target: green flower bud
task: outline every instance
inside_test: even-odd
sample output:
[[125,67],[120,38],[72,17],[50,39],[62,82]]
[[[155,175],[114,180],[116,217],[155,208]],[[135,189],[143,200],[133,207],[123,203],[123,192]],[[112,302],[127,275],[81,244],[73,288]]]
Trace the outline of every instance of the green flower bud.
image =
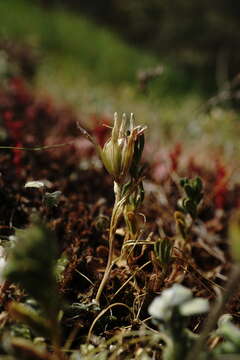
[[134,117],[132,113],[129,120],[124,113],[120,121],[116,112],[114,115],[114,123],[110,137],[101,149],[100,146],[90,134],[78,124],[78,128],[85,137],[93,143],[106,169],[113,177],[117,183],[121,183],[130,175],[135,176],[137,172],[137,168],[142,154],[144,143],[144,132],[147,126],[134,126]]
[[107,171],[114,177],[115,181],[120,182],[130,174],[130,170],[136,157],[135,151],[139,149],[135,146],[138,143],[140,136],[141,138],[146,127],[138,126],[134,127],[134,118],[132,113],[129,121],[124,113],[120,122],[116,112],[114,115],[114,124],[111,136],[104,146],[100,154],[103,163]]

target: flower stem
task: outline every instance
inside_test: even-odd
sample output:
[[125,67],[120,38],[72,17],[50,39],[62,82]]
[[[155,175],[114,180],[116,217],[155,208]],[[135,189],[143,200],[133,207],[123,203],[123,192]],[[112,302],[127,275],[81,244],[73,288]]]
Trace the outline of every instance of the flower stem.
[[96,296],[95,300],[98,304],[103,290],[107,281],[108,281],[111,270],[113,264],[114,246],[114,242],[115,234],[117,227],[119,219],[122,213],[121,210],[121,189],[119,185],[115,181],[114,183],[115,201],[112,213],[110,225],[109,238],[109,248],[108,259],[104,275],[101,282],[96,295]]

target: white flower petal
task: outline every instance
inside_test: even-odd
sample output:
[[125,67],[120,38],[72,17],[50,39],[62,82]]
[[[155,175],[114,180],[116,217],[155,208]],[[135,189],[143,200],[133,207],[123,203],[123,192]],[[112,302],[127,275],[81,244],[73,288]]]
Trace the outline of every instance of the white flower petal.
[[46,185],[41,181],[30,181],[26,183],[24,187],[27,188],[42,188]]
[[158,296],[153,300],[148,309],[149,314],[154,318],[157,319],[167,321],[171,316],[172,311],[171,307],[168,306],[164,300],[163,302],[162,296]]
[[169,306],[175,306],[179,305],[192,298],[192,294],[191,290],[179,284],[175,284],[170,288],[168,289],[163,291],[162,296],[165,301],[168,302]]
[[150,315],[157,319],[160,319],[166,321],[171,317],[172,311],[173,308],[180,305],[186,301],[190,300],[192,296],[192,294],[191,290],[179,284],[174,284],[171,288],[164,290],[160,296],[156,297],[150,305],[148,309]]
[[180,310],[181,315],[186,316],[190,316],[204,313],[209,311],[209,304],[207,299],[201,298],[196,298],[186,302],[180,306],[179,310]]

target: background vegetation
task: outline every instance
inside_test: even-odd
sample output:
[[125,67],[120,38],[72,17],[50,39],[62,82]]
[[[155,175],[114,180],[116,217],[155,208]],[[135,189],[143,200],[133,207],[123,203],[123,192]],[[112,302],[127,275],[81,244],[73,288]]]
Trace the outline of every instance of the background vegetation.
[[239,33],[239,24],[240,6],[238,0],[226,1],[201,1],[177,0],[173,2],[152,0],[148,1],[125,0],[120,2],[115,0],[89,1],[84,0],[80,2],[61,0],[54,0],[50,1],[38,0],[38,4],[60,6],[84,12],[92,18],[116,31],[129,42],[142,48],[150,49],[159,56],[167,57],[169,61],[184,69],[186,79],[191,82],[193,78],[198,79],[199,86],[209,90],[221,85],[221,81],[229,79],[238,72],[238,64],[240,56],[238,45],[240,40]]
[[[134,109],[137,117],[151,126],[153,137],[163,142],[171,140],[177,141],[184,137],[186,143],[204,138],[205,148],[215,137],[214,144],[236,150],[238,143],[231,140],[238,135],[238,113],[232,108],[238,106],[238,81],[232,86],[231,78],[238,72],[234,61],[223,55],[223,69],[218,73],[222,76],[219,83],[215,81],[218,68],[212,59],[210,68],[208,59],[219,56],[213,39],[217,38],[226,43],[225,38],[230,35],[229,48],[234,48],[234,53],[237,57],[237,47],[232,42],[238,35],[230,36],[237,25],[227,14],[231,11],[236,15],[235,7],[229,4],[229,12],[222,6],[215,10],[214,4],[208,5],[204,2],[176,3],[174,9],[163,2],[137,2],[121,3],[121,10],[117,2],[96,2],[92,8],[82,2],[78,12],[70,4],[63,1],[47,2],[20,0],[11,0],[11,7],[3,1],[0,5],[2,17],[0,30],[3,37],[31,44],[39,54],[40,63],[37,69],[35,84],[39,91],[45,93],[47,89],[61,104],[64,100],[80,112],[84,118],[93,113],[103,113],[110,117],[115,110],[130,112]],[[161,74],[148,81],[146,87],[142,89],[139,74],[146,72],[159,66],[162,68]],[[215,13],[216,24],[226,21],[219,34],[218,28],[206,27],[205,18],[212,18]],[[200,6],[205,15],[196,16]],[[210,41],[208,47],[200,46],[206,40]],[[121,20],[126,25],[117,26],[117,19]],[[127,44],[121,39],[126,39],[126,30],[128,34]],[[188,54],[188,61],[180,54]],[[92,20],[87,19],[84,14],[88,14]],[[109,17],[110,13],[112,21],[108,23]],[[148,42],[145,34],[154,34],[148,36]],[[97,19],[98,25],[92,22]],[[110,32],[113,27],[116,33]],[[162,26],[167,27],[163,32]],[[193,31],[191,24],[195,26]]]

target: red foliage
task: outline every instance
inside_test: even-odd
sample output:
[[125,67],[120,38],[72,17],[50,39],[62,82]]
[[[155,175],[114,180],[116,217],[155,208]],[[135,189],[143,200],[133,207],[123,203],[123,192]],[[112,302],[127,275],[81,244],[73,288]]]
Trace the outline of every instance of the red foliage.
[[178,171],[179,167],[179,163],[182,153],[182,146],[180,143],[176,143],[173,149],[168,152],[163,150],[157,152],[154,157],[152,168],[152,176],[155,181],[159,183],[166,181],[169,177],[173,171]]
[[[23,132],[26,125],[28,121],[28,117],[24,116],[24,109],[32,102],[32,97],[29,92],[23,79],[19,77],[14,77],[9,79],[6,94],[1,92],[2,98],[0,95],[0,109],[2,113],[3,123],[9,135],[12,140],[11,145],[17,147],[23,147]],[[21,166],[22,152],[14,149],[13,152],[13,164],[15,165],[16,171],[19,174],[21,170]]]
[[[56,108],[49,97],[39,99],[34,93],[30,86],[20,76],[16,76],[9,79],[5,86],[0,89],[0,112],[4,127],[6,128],[9,139],[7,145],[18,147],[30,147],[42,145],[53,146],[51,145],[70,143],[72,147],[68,147],[69,151],[69,156],[77,155],[81,159],[91,157],[95,154],[95,150],[90,142],[83,138],[77,128],[76,124],[79,120],[75,115],[72,110],[66,107]],[[107,139],[109,131],[108,127],[110,123],[110,119],[107,116],[93,115],[90,118],[90,126],[93,130],[92,131],[98,142],[102,147]],[[21,174],[22,162],[25,152],[20,150],[13,149],[13,162],[17,174]],[[58,158],[66,155],[66,148],[62,147],[55,150],[51,157]]]
[[16,100],[19,104],[20,105],[26,106],[27,105],[32,101],[32,97],[29,92],[26,86],[24,79],[18,76],[19,77],[16,77],[10,78],[9,83],[9,87],[12,93],[12,94],[16,99]]
[[226,166],[218,159],[216,161],[216,179],[213,190],[215,195],[215,204],[216,208],[224,208],[226,204],[228,191],[228,184],[229,172]]
[[95,114],[93,115],[92,115],[90,119],[93,124],[93,133],[97,140],[100,145],[103,146],[107,139],[109,133],[109,129],[108,126],[110,126],[111,122],[111,121],[108,117],[100,115]]
[[194,156],[191,155],[189,158],[187,168],[189,175],[190,176],[192,177],[193,176],[196,174],[200,175],[201,173],[201,167],[197,164],[196,163]]
[[[29,147],[41,145],[51,145],[58,143],[66,142],[66,133],[71,142],[73,136],[78,137],[79,133],[76,127],[76,123],[77,119],[69,109],[56,109],[53,105],[52,100],[47,98],[39,100],[34,94],[32,90],[24,80],[20,76],[9,78],[8,82],[4,87],[0,88],[0,112],[4,127],[6,128],[9,139],[7,145],[18,147]],[[18,174],[21,172],[22,160],[24,156],[24,151],[13,149],[13,163]]]
[[179,143],[177,143],[174,148],[169,154],[169,155],[171,162],[171,170],[173,171],[177,171],[181,154],[182,154],[182,145]]

